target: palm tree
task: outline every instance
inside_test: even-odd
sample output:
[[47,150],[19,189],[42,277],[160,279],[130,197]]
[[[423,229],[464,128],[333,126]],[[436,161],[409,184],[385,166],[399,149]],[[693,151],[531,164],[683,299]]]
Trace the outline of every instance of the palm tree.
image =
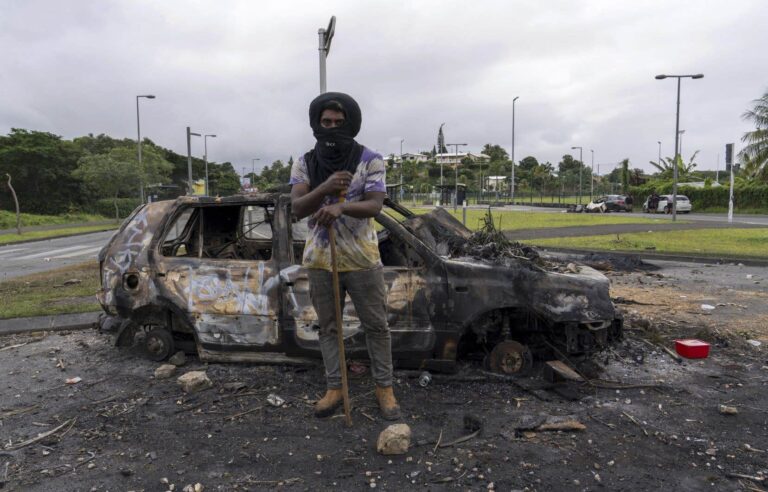
[[[700,150],[696,150],[690,158],[688,163],[683,162],[682,156],[679,156],[678,165],[678,178],[681,179],[690,177],[693,173],[697,164],[695,163],[695,159]],[[659,163],[650,160],[651,165],[658,169],[663,177],[672,177],[674,169],[674,158],[669,157],[661,159],[663,160]]]
[[746,112],[742,115],[743,119],[755,123],[756,130],[745,133],[741,140],[747,144],[739,154],[742,160],[742,168],[747,176],[753,179],[768,180],[768,91],[761,98],[753,101],[754,105],[753,109]]

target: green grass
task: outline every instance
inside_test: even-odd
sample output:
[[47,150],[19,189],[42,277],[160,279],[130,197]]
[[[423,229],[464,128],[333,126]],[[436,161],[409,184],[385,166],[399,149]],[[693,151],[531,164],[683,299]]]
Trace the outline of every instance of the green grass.
[[635,233],[564,238],[536,239],[525,242],[540,246],[544,246],[590,250],[604,250],[628,252],[646,252],[651,251],[659,253],[700,255],[705,256],[719,255],[736,258],[743,257],[764,258],[768,257],[768,228],[756,228],[744,229],[729,228],[725,229],[706,229]]
[[117,225],[103,224],[101,225],[74,227],[66,227],[47,230],[25,232],[21,235],[15,234],[4,234],[0,235],[0,245],[2,245],[28,241],[32,239],[42,239],[59,237],[69,235],[115,229]]
[[[0,319],[97,311],[101,308],[94,296],[100,285],[98,267],[97,262],[88,262],[59,269],[17,278],[0,283]],[[64,282],[76,278],[80,283],[64,286]]]
[[[74,224],[110,220],[102,215],[79,213],[58,215],[54,216],[50,215],[39,215],[22,213],[20,216],[22,228],[34,226]],[[0,210],[0,229],[14,229],[16,226],[16,216],[14,212],[4,210]]]
[[[571,214],[559,212],[536,212],[498,211],[494,210],[492,213],[496,227],[502,230],[511,230],[585,226],[608,224],[648,224],[661,223],[663,219],[650,219],[631,214]],[[481,224],[481,220],[486,214],[487,210],[481,209],[467,209],[467,227],[473,230],[478,229]],[[460,208],[454,213],[452,208],[444,208],[460,221],[462,220],[462,209]],[[416,208],[411,210],[415,213],[420,214],[427,212],[431,209]]]

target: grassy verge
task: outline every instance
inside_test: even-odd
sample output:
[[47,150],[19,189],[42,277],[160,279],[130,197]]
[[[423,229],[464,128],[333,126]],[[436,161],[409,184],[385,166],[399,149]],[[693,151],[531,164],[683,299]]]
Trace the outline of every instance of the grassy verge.
[[[100,307],[95,297],[100,283],[97,262],[88,262],[58,269],[17,278],[0,283],[0,319],[97,311]],[[65,286],[66,281],[73,282]]]
[[[50,215],[40,215],[21,213],[20,217],[22,228],[34,226],[57,225],[104,221],[110,219],[100,215],[80,213],[58,215],[54,216]],[[14,212],[0,210],[0,229],[12,229],[16,227],[16,216]]]
[[103,225],[58,228],[49,230],[35,231],[26,232],[21,235],[15,234],[4,234],[0,235],[0,245],[28,241],[34,239],[44,239],[76,234],[109,230],[114,229],[118,226],[114,224],[101,224]]
[[[570,214],[559,212],[534,212],[502,211],[492,211],[495,225],[502,230],[514,230],[582,226],[589,226],[605,224],[648,224],[661,223],[662,219],[652,219],[629,214]],[[466,226],[474,231],[480,227],[482,218],[486,215],[487,210],[479,209],[468,209]],[[462,212],[461,207],[454,213],[452,208],[445,208],[458,220],[462,221]],[[430,209],[412,209],[417,214],[426,213]]]
[[615,235],[586,236],[566,238],[534,239],[526,242],[540,246],[544,246],[592,250],[603,250],[629,252],[652,252],[675,254],[687,254],[709,256],[714,255],[738,258],[736,257],[768,258],[768,228],[741,229],[729,228],[727,229],[707,229],[653,232],[634,233]]

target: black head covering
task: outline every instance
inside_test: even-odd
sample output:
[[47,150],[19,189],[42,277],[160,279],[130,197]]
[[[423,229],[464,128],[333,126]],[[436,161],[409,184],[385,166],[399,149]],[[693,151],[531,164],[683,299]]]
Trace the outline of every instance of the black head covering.
[[[361,127],[361,113],[359,105],[352,97],[344,93],[328,92],[316,97],[311,103],[309,109],[309,122],[317,141],[313,150],[306,153],[304,157],[310,180],[310,188],[313,189],[322,184],[333,172],[345,170],[354,174],[359,163],[364,148],[354,140]],[[337,110],[340,105],[345,116],[345,124],[339,127],[325,128],[321,126],[320,119],[324,110],[329,109]]]

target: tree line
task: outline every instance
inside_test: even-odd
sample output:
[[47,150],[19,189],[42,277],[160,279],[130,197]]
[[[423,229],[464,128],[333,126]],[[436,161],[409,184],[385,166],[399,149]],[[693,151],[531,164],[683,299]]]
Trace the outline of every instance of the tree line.
[[[161,198],[168,198],[187,193],[187,157],[157,145],[149,139],[142,140],[142,167],[138,165],[137,141],[129,139],[116,139],[103,134],[97,136],[89,135],[68,140],[52,133],[13,128],[8,135],[0,136],[0,176],[10,175],[23,212],[41,214],[60,214],[70,212],[85,212],[111,215],[116,211],[123,215],[139,203],[140,187],[144,187],[147,195],[157,195]],[[210,194],[226,196],[236,193],[240,188],[239,178],[231,163],[208,163]],[[203,179],[205,172],[204,159],[192,158],[193,179]],[[14,203],[10,192],[4,189],[0,196],[0,209],[14,210]]]

